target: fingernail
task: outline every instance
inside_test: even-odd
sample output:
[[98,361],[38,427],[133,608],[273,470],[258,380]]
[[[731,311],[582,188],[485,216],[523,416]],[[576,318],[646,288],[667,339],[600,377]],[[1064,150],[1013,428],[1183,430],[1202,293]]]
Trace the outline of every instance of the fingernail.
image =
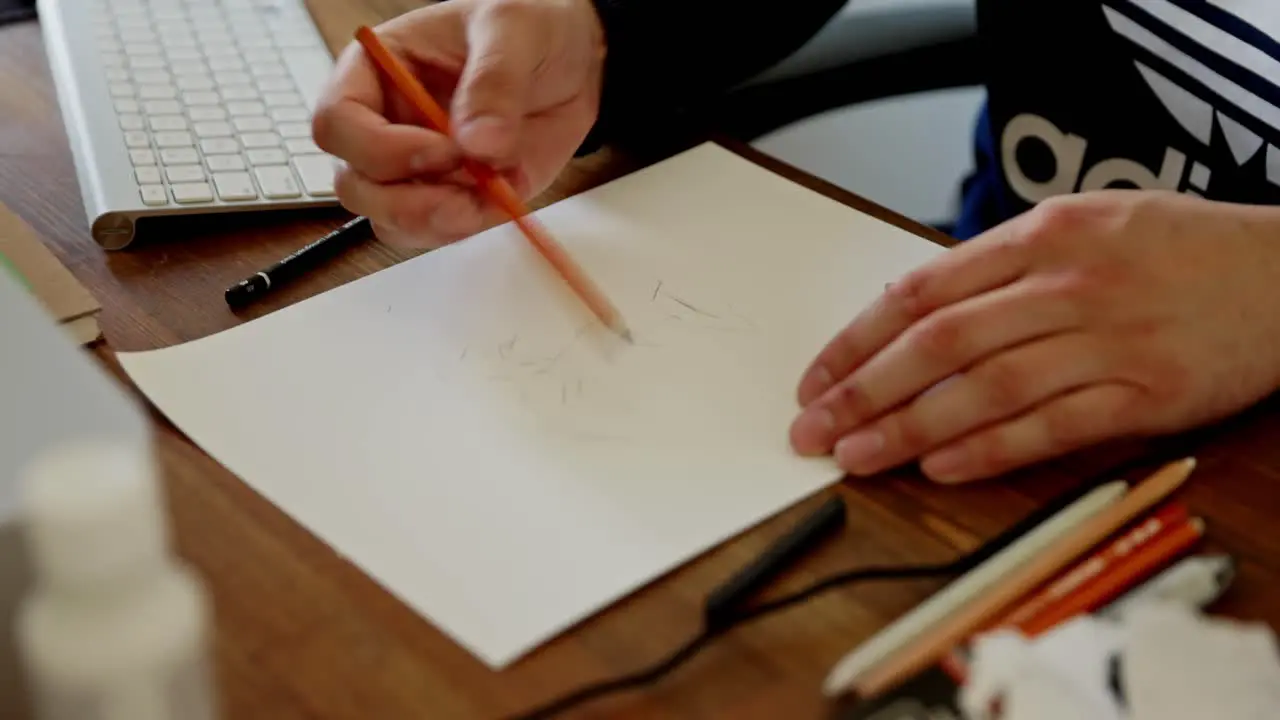
[[796,421],[793,435],[796,439],[797,450],[805,454],[824,454],[830,450],[830,438],[834,432],[836,423],[834,415],[826,408],[817,407],[807,410],[800,415]]
[[469,151],[475,154],[488,155],[504,155],[510,138],[508,123],[498,116],[477,116],[463,124],[462,132]]
[[422,173],[429,167],[430,157],[428,153],[424,151],[412,155],[409,161],[409,167],[411,172],[416,173]]
[[963,446],[953,446],[939,451],[925,458],[922,468],[926,475],[941,483],[955,483],[964,480],[970,458],[968,450]]
[[816,399],[832,386],[834,381],[830,372],[824,366],[816,366],[809,373],[808,383],[810,392],[807,393],[811,398]]
[[836,445],[835,454],[838,463],[844,468],[857,467],[866,467],[872,465],[885,446],[885,436],[880,430],[867,429],[855,432],[842,438]]

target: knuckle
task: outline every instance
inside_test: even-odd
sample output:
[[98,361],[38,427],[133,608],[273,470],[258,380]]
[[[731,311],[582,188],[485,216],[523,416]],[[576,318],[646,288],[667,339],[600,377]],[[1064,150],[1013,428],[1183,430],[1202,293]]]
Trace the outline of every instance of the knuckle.
[[930,448],[934,445],[932,434],[920,414],[911,408],[897,415],[894,419],[890,421],[894,429],[888,436],[895,438],[900,452],[906,454],[914,455]]
[[845,381],[833,388],[827,403],[827,408],[834,416],[838,425],[848,426],[857,423],[860,419],[870,415],[872,403],[868,394],[857,382]]
[[503,22],[521,23],[531,21],[546,4],[537,0],[491,0],[484,5],[483,13],[488,19]]
[[1109,424],[1114,420],[1087,416],[1082,412],[1077,403],[1062,402],[1053,404],[1046,408],[1041,418],[1044,454],[1055,455],[1072,449],[1091,433],[1091,428],[1095,428],[1104,422]]
[[921,355],[932,362],[943,363],[959,358],[963,352],[966,332],[963,323],[951,316],[942,315],[934,317],[924,322],[913,333],[910,342]]
[[886,287],[885,297],[889,304],[911,320],[923,318],[933,311],[940,304],[935,300],[931,300],[931,288],[935,285],[933,272],[928,268],[922,268],[913,271]]
[[979,381],[985,389],[986,401],[995,411],[1006,414],[1022,409],[1030,396],[1034,378],[1031,373],[1016,363],[1004,361],[997,358],[990,361]]
[[336,155],[335,137],[339,131],[336,126],[334,107],[331,103],[321,102],[312,118],[311,125],[312,136],[317,146],[328,153]]

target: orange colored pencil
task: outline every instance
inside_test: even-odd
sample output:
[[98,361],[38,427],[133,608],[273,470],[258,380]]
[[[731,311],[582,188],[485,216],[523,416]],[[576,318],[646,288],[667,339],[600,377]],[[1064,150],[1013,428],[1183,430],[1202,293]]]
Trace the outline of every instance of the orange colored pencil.
[[[562,246],[530,214],[529,210],[509,183],[490,167],[471,159],[464,159],[464,167],[472,175],[491,201],[509,216],[536,250],[547,260],[591,311],[609,328],[628,341],[632,340],[631,332],[617,309]],[[408,70],[382,43],[370,28],[362,25],[354,34],[376,66],[420,113],[432,129],[446,135],[450,134],[450,121],[447,114]]]
[[954,649],[986,625],[988,621],[1055,576],[1102,541],[1164,500],[1186,481],[1195,467],[1194,458],[1186,459],[1166,465],[1137,486],[1120,501],[1081,526],[1026,565],[1020,568],[990,592],[959,610],[939,627],[908,645],[854,683],[851,691],[862,699],[874,698],[943,659]]
[[1115,565],[1142,549],[1163,534],[1185,522],[1188,516],[1187,508],[1180,504],[1170,504],[1133,526],[1106,546],[1075,566],[997,622],[992,624],[992,628],[1011,628],[1024,629],[1050,608],[1102,578],[1112,571]]
[[1191,518],[1155,537],[1153,541],[1122,560],[1098,578],[1026,622],[1018,628],[1029,637],[1034,637],[1081,614],[1095,611],[1136,585],[1144,579],[1170,564],[1203,537],[1205,524],[1201,518]]

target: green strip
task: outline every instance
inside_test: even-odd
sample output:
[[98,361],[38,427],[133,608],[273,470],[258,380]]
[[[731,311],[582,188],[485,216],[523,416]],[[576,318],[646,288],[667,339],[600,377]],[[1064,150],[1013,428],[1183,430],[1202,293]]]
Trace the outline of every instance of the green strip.
[[0,253],[0,265],[7,269],[14,278],[27,289],[30,290],[30,285],[26,279],[18,270],[7,257]]

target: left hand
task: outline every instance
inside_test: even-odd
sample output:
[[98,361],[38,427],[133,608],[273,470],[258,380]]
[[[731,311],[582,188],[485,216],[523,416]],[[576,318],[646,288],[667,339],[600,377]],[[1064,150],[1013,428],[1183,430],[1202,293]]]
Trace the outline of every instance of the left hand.
[[895,284],[828,343],[803,377],[798,393],[803,410],[791,428],[792,445],[802,454],[834,454],[840,466],[854,475],[869,475],[914,461],[935,481],[953,483],[985,478],[1113,438],[1180,431],[1231,414],[1259,400],[1280,385],[1280,209],[1219,203],[1172,193],[1120,190],[1059,197],[945,253]]

